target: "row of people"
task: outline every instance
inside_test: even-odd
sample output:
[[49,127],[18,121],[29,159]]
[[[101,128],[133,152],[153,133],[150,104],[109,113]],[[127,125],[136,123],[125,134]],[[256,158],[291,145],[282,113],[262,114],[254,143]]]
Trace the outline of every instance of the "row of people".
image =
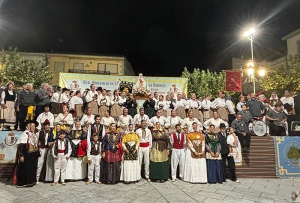
[[[27,126],[28,130],[23,133],[18,141],[18,148],[16,160],[16,166],[14,182],[18,187],[31,186],[41,181],[53,181],[52,186],[57,185],[60,176],[62,184],[65,185],[65,179],[80,180],[88,177],[87,185],[95,180],[99,185],[101,182],[108,183],[115,183],[120,181],[131,182],[139,181],[141,177],[141,171],[142,163],[144,163],[145,176],[148,181],[155,180],[162,182],[166,181],[169,177],[169,156],[170,150],[172,150],[171,161],[171,173],[172,181],[176,181],[176,174],[178,163],[180,172],[179,177],[185,181],[195,183],[212,183],[225,181],[225,163],[227,159],[233,181],[236,181],[233,154],[237,152],[238,140],[234,133],[234,129],[230,131],[230,136],[226,132],[226,127],[223,123],[219,126],[221,130],[219,134],[215,134],[215,126],[211,124],[206,134],[204,135],[195,121],[189,128],[188,134],[183,132],[180,124],[176,125],[176,130],[173,134],[165,132],[158,121],[151,132],[147,127],[147,121],[141,120],[141,127],[135,131],[133,124],[129,124],[127,131],[122,135],[117,131],[117,127],[115,123],[110,123],[109,130],[105,133],[104,125],[101,125],[99,117],[97,117],[95,123],[89,126],[88,132],[82,131],[80,122],[76,122],[72,130],[68,133],[57,124],[51,132],[49,120],[45,122],[41,131],[36,131],[36,123],[30,122]],[[87,168],[88,164],[88,174],[86,174]]]

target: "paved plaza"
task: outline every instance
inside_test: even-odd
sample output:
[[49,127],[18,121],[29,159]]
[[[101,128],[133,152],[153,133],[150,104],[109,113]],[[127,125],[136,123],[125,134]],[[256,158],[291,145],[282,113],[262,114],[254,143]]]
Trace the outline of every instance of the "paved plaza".
[[[62,202],[66,203],[71,202],[77,203],[82,202],[118,202],[122,203],[131,202],[140,202],[144,203],[153,202],[157,203],[170,202],[206,202],[210,203],[219,202],[278,202],[292,202],[290,198],[291,191],[300,187],[300,179],[239,179],[241,183],[229,182],[222,184],[192,184],[180,181],[173,182],[169,181],[164,183],[151,182],[149,183],[143,179],[137,183],[128,185],[121,183],[113,185],[101,185],[95,184],[86,185],[84,181],[72,182],[68,182],[66,186],[59,185],[51,186],[50,183],[40,183],[36,186],[31,188],[17,188],[9,183],[7,183],[5,179],[1,179],[0,186],[0,203],[6,203],[11,202],[18,203],[37,202],[41,203],[46,202]],[[295,201],[300,202],[300,198]]]

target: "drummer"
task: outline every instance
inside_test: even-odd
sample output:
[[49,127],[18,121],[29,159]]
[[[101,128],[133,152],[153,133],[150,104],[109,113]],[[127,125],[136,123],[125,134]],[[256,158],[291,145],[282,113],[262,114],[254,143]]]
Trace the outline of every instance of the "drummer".
[[182,128],[183,124],[183,120],[180,117],[176,115],[176,111],[174,108],[171,112],[171,116],[168,116],[167,119],[169,121],[170,125],[168,131],[169,129],[169,133],[173,133],[176,132],[176,125],[178,125],[179,124]]
[[250,123],[254,122],[254,120],[252,116],[252,115],[248,109],[247,105],[245,104],[242,105],[242,110],[237,113],[243,114],[242,115],[243,119],[248,126],[250,122],[252,122]]
[[238,136],[242,149],[243,152],[250,152],[250,141],[251,137],[249,131],[247,130],[247,126],[245,120],[244,122],[243,117],[241,113],[238,113],[236,119],[232,122],[231,127],[233,127],[237,136]]

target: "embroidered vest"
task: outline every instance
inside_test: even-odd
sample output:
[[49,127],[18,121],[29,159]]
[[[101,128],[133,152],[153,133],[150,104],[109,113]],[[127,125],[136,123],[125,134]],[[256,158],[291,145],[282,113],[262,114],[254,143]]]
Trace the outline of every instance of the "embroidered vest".
[[[91,127],[91,135],[92,135],[95,133],[97,133],[99,137],[99,141],[102,141],[103,137],[102,138],[103,125],[101,124],[99,124],[99,127],[97,132],[96,124],[92,124]],[[92,140],[92,136],[91,136],[91,140]]]
[[[64,152],[65,156],[68,152],[69,139],[68,141],[68,139],[64,139],[64,144],[65,148]],[[55,143],[54,148],[54,153],[56,157],[58,154],[58,139]]]
[[[99,141],[96,143],[95,144],[92,140],[91,144],[91,148],[90,155],[99,155],[100,153],[100,149],[99,151],[100,146],[100,142]],[[96,149],[96,146],[94,145],[98,144],[98,149]]]
[[15,101],[16,95],[16,94],[13,90],[13,95],[10,95],[8,92],[8,90],[5,90],[5,97],[4,101],[6,104],[6,101]]
[[185,134],[181,133],[180,143],[178,140],[178,136],[177,132],[175,133],[173,133],[173,138],[174,142],[173,147],[176,149],[183,149],[184,147],[184,135]]

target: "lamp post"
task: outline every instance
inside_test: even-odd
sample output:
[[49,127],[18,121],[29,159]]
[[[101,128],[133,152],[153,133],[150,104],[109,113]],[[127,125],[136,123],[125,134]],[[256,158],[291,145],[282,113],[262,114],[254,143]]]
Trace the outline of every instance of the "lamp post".
[[253,85],[253,93],[256,93],[256,82],[260,83],[261,82],[263,77],[265,76],[266,72],[264,68],[260,67],[257,72],[260,77],[260,79],[257,79],[255,76],[256,68],[255,70],[253,61],[249,61],[247,64],[248,69],[247,67],[248,78],[246,78],[245,82],[242,84],[247,83],[252,83]]
[[251,57],[252,55],[251,59],[253,62],[253,41],[254,35],[256,30],[253,28],[251,28],[245,32],[244,35],[244,36],[249,38],[251,45]]

